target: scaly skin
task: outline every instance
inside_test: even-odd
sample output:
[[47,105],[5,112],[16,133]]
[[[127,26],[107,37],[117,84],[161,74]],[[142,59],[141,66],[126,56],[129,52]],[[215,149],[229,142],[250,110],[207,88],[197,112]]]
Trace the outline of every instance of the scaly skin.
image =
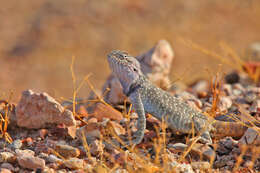
[[130,100],[133,105],[134,109],[138,115],[137,131],[134,135],[135,139],[131,140],[133,144],[139,144],[143,139],[146,123],[145,113],[150,113],[158,119],[160,120],[164,119],[167,125],[173,132],[188,133],[192,132],[193,126],[196,133],[200,135],[200,142],[212,144],[210,132],[215,136],[221,137],[226,136],[232,136],[241,137],[247,128],[239,123],[233,122],[223,122],[214,120],[195,110],[182,100],[171,95],[167,92],[155,86],[142,74],[139,62],[133,57],[125,52],[114,50],[107,57],[111,70],[118,79],[123,87],[123,92]]

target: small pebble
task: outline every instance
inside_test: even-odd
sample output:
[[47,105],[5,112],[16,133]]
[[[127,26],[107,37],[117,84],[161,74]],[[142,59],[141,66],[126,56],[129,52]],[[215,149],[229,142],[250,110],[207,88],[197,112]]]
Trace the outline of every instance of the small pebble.
[[55,147],[55,151],[56,151],[62,156],[65,158],[77,157],[81,154],[80,153],[79,149],[76,148],[68,145],[58,144],[57,143]]
[[18,156],[21,155],[27,155],[34,156],[35,152],[31,150],[27,149],[24,150],[16,149],[15,152]]
[[18,163],[21,167],[26,168],[33,170],[38,168],[43,169],[44,169],[45,165],[45,160],[41,159],[42,158],[35,157],[31,155],[25,154],[21,155],[20,155],[17,157]]
[[21,148],[23,144],[21,140],[17,139],[16,141],[15,139],[11,145],[12,148],[15,149],[20,149]]
[[12,164],[8,163],[3,163],[2,165],[1,163],[1,168],[5,168],[11,171],[14,171],[15,169]]
[[9,152],[1,152],[0,155],[0,163],[5,162],[11,162],[11,163],[15,162],[16,158],[17,157],[13,154]]
[[62,159],[60,159],[56,156],[52,154],[50,154],[47,159],[48,162],[53,163],[62,163],[63,162]]
[[11,171],[5,168],[0,168],[0,173],[13,173]]
[[230,84],[234,84],[239,82],[240,78],[239,74],[237,72],[233,72],[228,74],[225,76],[226,83]]
[[197,161],[199,162],[191,162],[191,165],[194,170],[207,170],[211,168],[209,167],[211,167],[209,162],[201,161]]
[[97,140],[93,141],[90,145],[90,150],[91,154],[96,155],[102,154],[105,146],[102,142],[103,141]]
[[71,158],[69,159],[64,161],[64,166],[68,167],[66,168],[75,169],[83,169],[84,165],[84,161],[81,159],[75,158]]

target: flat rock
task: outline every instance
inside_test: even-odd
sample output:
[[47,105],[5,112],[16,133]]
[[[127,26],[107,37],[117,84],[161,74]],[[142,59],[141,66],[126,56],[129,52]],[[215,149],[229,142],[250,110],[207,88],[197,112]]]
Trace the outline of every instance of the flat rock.
[[84,160],[76,158],[71,158],[69,159],[64,161],[64,163],[63,163],[65,167],[72,169],[83,169],[84,165]]
[[88,143],[90,143],[94,140],[98,138],[100,138],[101,134],[100,128],[100,124],[98,123],[88,123],[88,124],[78,129],[76,133],[78,138],[83,139],[81,138],[86,137]]
[[71,111],[68,110],[63,108],[57,101],[46,93],[36,93],[31,90],[27,90],[22,93],[22,96],[16,108],[16,111],[17,125],[21,127],[25,127],[30,129],[45,128],[47,123],[56,124],[64,124],[67,126],[75,126],[76,122],[73,115]]
[[0,163],[5,162],[14,162],[16,159],[16,157],[13,153],[9,152],[1,152],[0,155]]
[[90,145],[90,150],[91,154],[95,155],[99,155],[103,153],[104,151],[104,149],[105,145],[101,142],[103,141],[97,140],[93,141]]
[[124,128],[118,123],[114,121],[109,121],[110,124],[113,128],[115,132],[118,136],[121,135],[125,135],[126,131],[125,128]]
[[59,153],[59,154],[65,158],[77,157],[81,154],[80,153],[79,149],[76,148],[68,145],[58,144],[56,144],[55,149],[55,151]]
[[35,152],[31,150],[27,149],[24,150],[16,149],[15,152],[17,156],[23,155],[27,155],[34,156]]
[[169,162],[167,166],[168,166],[167,172],[168,171],[170,172],[173,171],[177,173],[194,173],[194,172],[190,164],[183,163],[179,163],[175,161],[171,162]]
[[246,145],[253,145],[251,144],[258,146],[260,145],[260,128],[255,127],[255,129],[252,128],[248,128],[244,135],[243,136],[239,141],[239,143],[238,141],[239,146]]
[[123,117],[122,113],[121,113],[112,107],[112,106],[101,103],[100,103],[96,104],[96,105],[93,113],[96,119],[97,117],[98,121],[102,121],[105,118],[113,120],[117,120],[119,121],[123,119]]
[[1,163],[1,168],[3,168],[7,169],[11,171],[14,171],[15,170],[12,164],[8,163],[3,163],[2,165]]
[[25,154],[21,154],[20,156],[19,154],[17,158],[18,162],[18,163],[21,167],[31,169],[33,170],[38,168],[43,169],[44,169],[45,165],[45,160],[41,159],[42,158],[35,157],[31,155]]
[[0,173],[13,173],[8,169],[4,168],[0,168]]
[[[208,146],[208,145],[197,143],[195,143],[192,148],[191,151],[191,153],[196,155],[199,156],[200,156],[205,159],[210,161],[212,159],[214,160],[216,156],[216,155],[215,151]],[[174,144],[170,144],[169,143],[168,148],[176,149],[174,150],[181,151],[185,151],[187,149],[188,145],[186,144],[181,143],[178,143]]]
[[210,163],[208,162],[203,161],[200,161],[196,162],[191,162],[191,167],[192,165],[193,170],[207,170],[211,168]]
[[63,160],[58,158],[58,157],[52,154],[50,154],[46,159],[48,162],[53,163],[63,163]]

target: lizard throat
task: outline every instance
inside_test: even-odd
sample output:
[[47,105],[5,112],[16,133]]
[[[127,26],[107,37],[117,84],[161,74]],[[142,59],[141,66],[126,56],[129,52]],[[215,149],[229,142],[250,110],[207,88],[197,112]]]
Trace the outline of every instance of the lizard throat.
[[129,88],[129,90],[124,94],[128,97],[133,93],[139,88],[142,87],[140,85],[135,82],[135,83],[132,84]]

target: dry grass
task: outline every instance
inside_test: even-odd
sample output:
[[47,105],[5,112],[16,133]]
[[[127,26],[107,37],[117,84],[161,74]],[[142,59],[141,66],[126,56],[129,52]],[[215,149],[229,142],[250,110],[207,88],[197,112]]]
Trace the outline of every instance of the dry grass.
[[3,139],[9,143],[12,143],[13,142],[12,138],[7,131],[8,127],[10,114],[14,111],[13,108],[14,110],[14,105],[10,104],[11,96],[12,98],[12,93],[10,93],[9,98],[6,102],[6,100],[2,100],[1,99],[0,104],[4,104],[4,107],[3,105],[2,110],[5,112],[0,112],[0,138],[5,138]]

